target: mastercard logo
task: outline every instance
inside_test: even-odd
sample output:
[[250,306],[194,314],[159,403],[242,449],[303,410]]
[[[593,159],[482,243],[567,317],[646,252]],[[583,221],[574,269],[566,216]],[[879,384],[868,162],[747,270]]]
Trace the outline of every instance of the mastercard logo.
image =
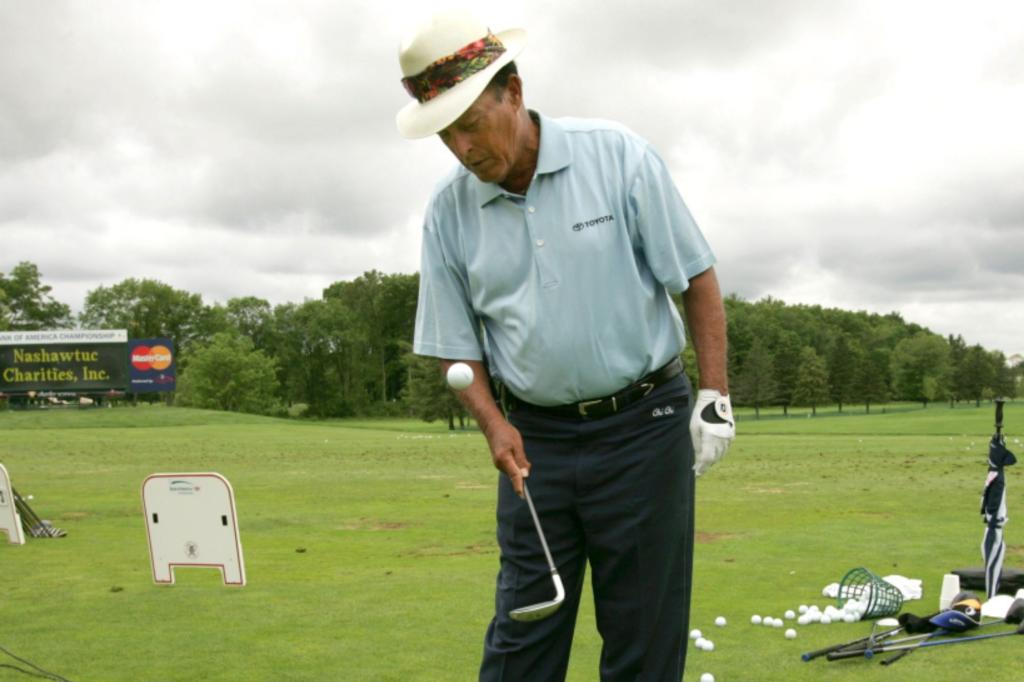
[[163,370],[169,367],[174,359],[171,352],[167,347],[157,345],[152,347],[142,346],[138,346],[134,348],[131,354],[131,363],[134,368],[140,371],[155,370]]

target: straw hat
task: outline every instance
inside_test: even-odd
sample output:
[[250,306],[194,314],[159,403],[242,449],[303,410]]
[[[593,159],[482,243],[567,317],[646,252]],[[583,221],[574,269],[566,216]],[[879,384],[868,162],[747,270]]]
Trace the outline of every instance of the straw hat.
[[521,52],[526,42],[526,32],[522,29],[511,29],[494,34],[483,24],[464,11],[449,11],[434,16],[402,41],[399,58],[403,76],[402,83],[414,100],[397,112],[396,121],[400,134],[409,139],[429,136],[445,128],[461,116],[481,94],[495,74]]

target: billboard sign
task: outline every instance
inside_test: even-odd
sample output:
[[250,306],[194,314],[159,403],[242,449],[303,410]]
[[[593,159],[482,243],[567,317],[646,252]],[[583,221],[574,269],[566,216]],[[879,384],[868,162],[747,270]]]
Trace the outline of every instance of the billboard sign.
[[44,331],[0,332],[0,393],[57,392],[91,392],[124,390],[128,386],[127,353],[127,330],[54,330]]
[[129,342],[129,370],[130,380],[129,391],[135,393],[145,393],[174,391],[176,386],[176,366],[173,342],[167,338],[152,338],[150,339],[134,339]]

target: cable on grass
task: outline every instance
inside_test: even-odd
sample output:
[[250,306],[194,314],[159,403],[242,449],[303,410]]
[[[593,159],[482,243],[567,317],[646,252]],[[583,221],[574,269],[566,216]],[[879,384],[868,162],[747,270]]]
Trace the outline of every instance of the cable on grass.
[[71,682],[70,680],[54,673],[45,670],[26,659],[20,657],[0,645],[0,651],[21,663],[26,665],[34,670],[28,670],[12,664],[0,663],[0,668],[7,668],[35,677],[52,680],[59,682]]

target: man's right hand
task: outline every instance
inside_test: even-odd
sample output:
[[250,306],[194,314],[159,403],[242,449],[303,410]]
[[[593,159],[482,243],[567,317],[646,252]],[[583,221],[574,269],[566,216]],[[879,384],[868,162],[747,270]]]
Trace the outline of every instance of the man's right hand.
[[524,498],[523,487],[523,478],[528,477],[531,465],[525,454],[522,438],[518,430],[503,418],[497,418],[488,424],[485,433],[490,449],[494,466],[508,476],[516,493],[520,498]]

